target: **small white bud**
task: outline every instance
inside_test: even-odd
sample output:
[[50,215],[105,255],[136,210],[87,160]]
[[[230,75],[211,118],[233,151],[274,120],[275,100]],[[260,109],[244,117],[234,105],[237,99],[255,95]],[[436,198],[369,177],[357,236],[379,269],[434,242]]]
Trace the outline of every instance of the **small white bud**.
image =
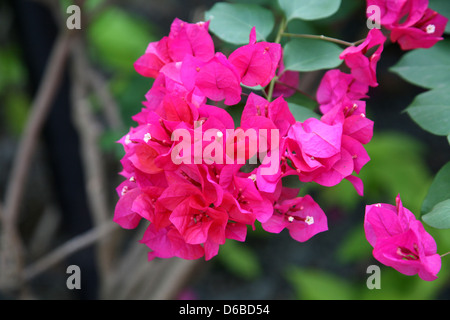
[[150,139],[151,141],[151,137],[152,138],[150,133],[146,133],[144,136],[144,140],[147,144]]
[[431,24],[429,24],[426,28],[427,35],[428,34],[432,34],[434,33],[436,28],[435,25]]
[[125,138],[125,144],[127,145],[131,143],[133,141],[130,140],[130,136],[128,133]]

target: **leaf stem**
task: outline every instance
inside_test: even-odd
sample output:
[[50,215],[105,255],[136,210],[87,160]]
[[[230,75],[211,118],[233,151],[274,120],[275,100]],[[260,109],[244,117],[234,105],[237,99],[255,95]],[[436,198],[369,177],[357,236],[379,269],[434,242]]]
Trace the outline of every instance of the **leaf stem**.
[[301,34],[287,33],[282,32],[281,36],[287,37],[298,38],[302,38],[315,39],[322,40],[335,43],[346,46],[355,46],[363,42],[366,39],[362,39],[355,42],[349,42],[342,40],[322,35]]
[[440,256],[441,258],[445,256],[450,254],[450,251],[441,255]]
[[[286,18],[285,20],[284,16],[280,22],[279,30],[278,31],[275,39],[275,43],[280,43],[281,41],[282,36],[286,27]],[[275,84],[278,79],[278,76],[275,76],[271,81],[269,85],[269,87],[267,95],[267,100],[270,102],[272,100],[273,92]]]

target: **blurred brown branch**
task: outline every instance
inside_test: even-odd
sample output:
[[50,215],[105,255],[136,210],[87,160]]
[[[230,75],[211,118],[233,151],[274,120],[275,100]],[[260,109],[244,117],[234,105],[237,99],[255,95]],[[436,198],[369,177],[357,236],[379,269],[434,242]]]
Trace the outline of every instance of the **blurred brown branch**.
[[24,268],[24,274],[23,276],[25,281],[29,281],[33,278],[52,267],[74,253],[86,247],[91,245],[113,231],[117,229],[117,225],[111,221],[90,230],[71,239],[55,249],[37,261]]
[[[200,262],[174,259],[147,261],[146,246],[138,243],[143,231],[140,227],[135,232],[136,239],[125,249],[121,249],[124,245],[117,225],[112,221],[113,209],[107,192],[115,189],[108,186],[105,164],[107,160],[99,146],[99,140],[105,129],[105,125],[98,121],[98,116],[103,117],[108,128],[122,131],[125,127],[120,115],[120,108],[109,90],[107,81],[94,67],[89,60],[83,34],[92,20],[113,2],[108,0],[103,2],[88,15],[83,17],[83,26],[81,30],[67,30],[62,18],[56,16],[61,13],[59,1],[44,1],[50,8],[59,24],[60,34],[56,40],[35,98],[32,103],[30,113],[15,156],[6,191],[4,206],[0,206],[0,290],[16,297],[20,298],[30,281],[53,267],[74,253],[92,245],[96,245],[97,265],[100,278],[99,298],[120,299],[174,299]],[[81,150],[88,200],[94,223],[94,227],[90,230],[78,235],[59,246],[29,265],[25,267],[27,249],[24,245],[18,227],[21,205],[30,168],[42,129],[58,89],[69,58],[73,64],[69,70],[72,76],[72,117],[81,140]],[[95,114],[91,102],[90,97],[97,98],[101,106],[100,114]],[[77,3],[82,6],[83,1]]]
[[23,195],[25,185],[33,156],[42,127],[50,108],[52,102],[59,87],[60,82],[70,50],[70,47],[73,36],[73,32],[63,30],[56,41],[48,61],[46,70],[36,96],[32,104],[29,117],[19,144],[17,152],[13,161],[13,166],[7,186],[3,211],[1,216],[2,228],[2,235],[0,251],[0,267],[2,271],[0,275],[0,288],[5,289],[16,289],[20,286],[21,280],[21,270],[23,266],[23,248],[17,228],[17,222],[20,210],[20,205]]
[[[94,223],[97,226],[103,225],[112,219],[112,210],[109,206],[108,201],[107,191],[112,189],[107,187],[104,165],[105,160],[99,146],[99,140],[103,130],[101,126],[95,119],[89,99],[89,92],[88,88],[89,82],[88,78],[93,74],[86,55],[85,45],[82,38],[76,38],[76,44],[73,48],[72,53],[73,66],[72,73],[73,77],[72,84],[72,116],[81,140],[81,148],[80,152],[84,163],[84,168],[86,180],[86,188],[90,210],[92,214]],[[98,268],[98,273],[101,278],[100,283],[104,286],[100,290],[103,292],[108,285],[107,282],[112,269],[111,264],[115,250],[115,243],[111,237],[104,235],[103,239],[100,240],[97,248]]]

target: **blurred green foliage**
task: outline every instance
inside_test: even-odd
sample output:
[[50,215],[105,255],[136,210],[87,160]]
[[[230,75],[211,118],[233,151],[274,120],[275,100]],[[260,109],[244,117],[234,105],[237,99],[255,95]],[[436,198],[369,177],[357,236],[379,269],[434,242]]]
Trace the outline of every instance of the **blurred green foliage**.
[[[158,29],[152,22],[141,17],[118,6],[108,6],[88,27],[87,31],[91,60],[108,75],[108,88],[119,105],[121,118],[125,126],[124,130],[106,130],[100,142],[101,147],[106,151],[111,151],[119,160],[123,155],[123,148],[115,142],[126,133],[130,127],[135,125],[132,116],[138,113],[142,107],[142,103],[145,99],[145,93],[152,87],[153,79],[143,77],[135,72],[133,64],[145,51],[149,43],[160,39],[162,35],[158,34]],[[90,0],[88,6],[94,8],[102,1]]]
[[28,113],[28,107],[30,102],[30,98],[27,91],[27,78],[28,76],[23,62],[21,59],[21,53],[18,47],[14,44],[8,44],[0,47],[0,99],[2,102],[1,116],[5,119],[6,130],[14,135],[18,135],[22,131],[25,124]]
[[220,247],[220,253],[218,256],[219,261],[226,269],[237,277],[249,281],[254,280],[262,275],[262,271],[260,263],[259,258],[255,252],[251,248],[247,246],[243,243],[232,240],[227,242]]

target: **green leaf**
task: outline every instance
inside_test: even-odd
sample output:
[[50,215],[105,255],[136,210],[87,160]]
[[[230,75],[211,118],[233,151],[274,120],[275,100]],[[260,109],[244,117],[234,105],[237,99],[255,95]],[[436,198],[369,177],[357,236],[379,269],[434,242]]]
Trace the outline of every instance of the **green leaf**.
[[432,227],[440,229],[450,229],[450,198],[437,204],[433,207],[432,211],[422,216],[423,221]]
[[249,35],[252,28],[255,27],[256,31],[257,40],[266,40],[272,31],[274,26],[274,18],[273,13],[269,10],[257,5],[251,4],[232,3],[218,2],[209,10],[205,14],[205,20],[210,20],[209,30],[222,40],[230,43],[240,45],[249,43]]
[[322,271],[310,269],[304,269],[295,267],[291,267],[288,269],[287,278],[293,285],[298,299],[307,300],[347,300],[356,298],[355,296],[356,290],[354,290],[350,283],[332,274]]
[[303,106],[288,102],[289,108],[296,121],[303,122],[307,119],[310,118],[315,118],[320,119],[320,115],[319,115],[313,111]]
[[447,199],[450,199],[450,162],[446,163],[438,172],[434,178],[427,195],[423,202],[421,212],[426,213],[431,211],[435,205]]
[[285,14],[288,21],[293,19],[312,20],[316,20],[328,17],[332,15],[337,12],[341,4],[341,0],[278,0],[279,4],[281,8]]
[[399,60],[397,64],[390,68],[391,71],[399,75],[403,79],[408,82],[421,87],[429,89],[437,88],[450,85],[450,41],[447,40],[439,42],[430,49],[418,49],[408,52]]
[[339,57],[342,50],[337,44],[315,39],[305,39],[295,39],[291,40],[285,45],[284,52],[284,62],[286,70],[305,72],[318,70],[336,68],[343,62]]
[[225,244],[220,247],[219,253],[218,257],[223,265],[231,272],[237,276],[243,278],[247,280],[251,280],[257,278],[261,273],[261,267],[258,259],[255,253],[247,247],[236,241],[232,240],[228,240]]
[[229,0],[229,2],[238,3],[254,4],[261,5],[269,5],[272,0]]
[[450,132],[450,92],[449,88],[442,88],[438,89],[435,89],[418,95],[406,110],[413,120],[423,129],[433,134],[438,135],[447,136]]

